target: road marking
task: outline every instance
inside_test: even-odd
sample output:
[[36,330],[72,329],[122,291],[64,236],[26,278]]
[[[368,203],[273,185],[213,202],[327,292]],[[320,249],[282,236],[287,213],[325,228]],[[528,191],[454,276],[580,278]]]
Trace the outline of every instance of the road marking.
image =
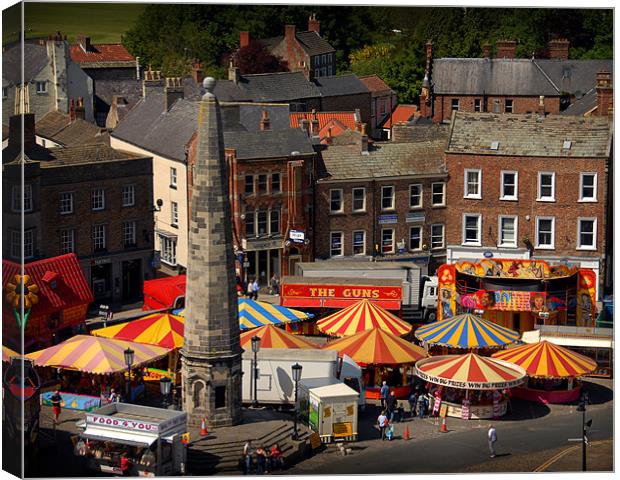
[[[544,472],[552,464],[569,453],[578,449],[581,448],[581,445],[577,445],[568,448],[560,452],[552,457],[537,468],[532,471],[534,472]],[[590,446],[597,444],[605,443],[605,440],[601,440],[603,441],[590,442]]]

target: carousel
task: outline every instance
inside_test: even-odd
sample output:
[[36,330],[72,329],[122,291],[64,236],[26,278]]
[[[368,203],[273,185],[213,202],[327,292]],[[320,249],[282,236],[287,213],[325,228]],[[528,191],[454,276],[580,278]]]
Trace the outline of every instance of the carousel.
[[300,337],[289,333],[278,327],[271,325],[266,325],[262,327],[241,333],[240,338],[241,347],[251,351],[252,343],[252,339],[256,336],[261,339],[260,346],[261,349],[267,348],[290,349],[318,349],[319,347]]
[[525,381],[526,373],[524,369],[508,362],[491,358],[479,356],[473,352],[461,355],[447,355],[430,357],[418,361],[415,366],[415,374],[425,381],[438,386],[431,389],[431,407],[434,413],[438,413],[440,405],[446,405],[446,416],[466,419],[479,419],[498,418],[506,414],[508,405],[507,390],[520,385]]
[[537,343],[508,349],[494,354],[493,358],[509,362],[525,370],[528,376],[526,383],[522,386],[512,390],[512,394],[517,398],[549,404],[566,403],[577,400],[580,396],[581,384],[579,378],[596,370],[597,364],[594,360],[565,348],[544,340]]
[[328,350],[336,350],[341,357],[346,354],[362,367],[367,399],[380,399],[380,388],[382,381],[386,381],[398,398],[406,398],[410,391],[410,381],[413,376],[413,366],[415,362],[427,356],[425,350],[381,328],[375,327],[350,336],[328,342],[322,348]]

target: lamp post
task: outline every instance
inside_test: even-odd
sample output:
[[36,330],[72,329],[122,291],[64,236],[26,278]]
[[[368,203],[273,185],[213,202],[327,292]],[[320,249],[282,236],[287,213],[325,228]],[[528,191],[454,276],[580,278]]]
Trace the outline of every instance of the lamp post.
[[130,391],[131,371],[131,367],[134,361],[134,352],[131,348],[127,348],[124,352],[124,357],[125,363],[127,367],[128,372],[128,376],[126,388],[126,402],[130,404]]
[[170,394],[171,390],[171,379],[167,377],[162,377],[160,380],[160,389],[163,399],[163,408],[168,408],[168,398]]
[[257,394],[257,384],[259,373],[257,361],[257,354],[260,348],[261,337],[254,335],[251,340],[251,344],[253,355],[253,398],[252,405],[254,408],[258,407]]
[[587,430],[592,424],[592,420],[586,421],[586,406],[589,402],[589,395],[586,391],[582,391],[577,409],[577,411],[582,412],[582,471],[587,471],[586,453],[587,439]]
[[297,425],[298,421],[298,413],[299,411],[297,403],[298,403],[298,384],[301,378],[302,371],[302,367],[299,363],[295,363],[292,367],[292,375],[295,386],[294,395],[295,402],[294,423],[294,431],[292,436],[293,440],[298,440],[299,438]]

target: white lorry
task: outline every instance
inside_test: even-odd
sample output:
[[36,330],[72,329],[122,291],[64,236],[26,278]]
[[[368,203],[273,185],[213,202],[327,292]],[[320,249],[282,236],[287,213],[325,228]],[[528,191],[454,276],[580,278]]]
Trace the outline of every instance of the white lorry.
[[[411,323],[429,323],[435,321],[437,317],[438,280],[436,276],[430,276],[426,274],[426,268],[412,262],[398,261],[383,261],[377,262],[367,261],[334,259],[312,262],[301,262],[296,264],[295,273],[296,277],[319,278],[326,282],[336,282],[340,279],[357,280],[362,279],[395,280],[402,284],[402,312],[403,318]],[[289,280],[285,277],[283,284]]]
[[[311,378],[340,379],[347,385],[360,393],[359,405],[362,409],[366,401],[363,389],[361,368],[351,359],[345,355],[343,359],[339,360],[337,351],[313,349],[282,349],[268,348],[257,351],[258,379],[256,390],[257,401],[261,405],[293,406],[295,401],[294,394],[294,384],[291,367],[298,362],[302,367],[302,378]],[[245,350],[242,357],[243,382],[242,387],[242,402],[247,403],[252,403],[254,394],[253,375],[253,361],[254,355],[251,350]]]

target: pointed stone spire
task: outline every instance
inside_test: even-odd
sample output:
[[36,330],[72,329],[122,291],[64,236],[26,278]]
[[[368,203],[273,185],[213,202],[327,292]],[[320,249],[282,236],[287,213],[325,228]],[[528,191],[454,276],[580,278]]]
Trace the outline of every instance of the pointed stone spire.
[[239,341],[239,330],[232,233],[232,218],[229,200],[228,175],[225,160],[221,116],[219,104],[213,92],[216,80],[208,76],[203,83],[206,92],[199,103],[196,162],[194,166],[189,235],[184,345],[182,351],[183,408],[188,414],[190,425],[200,425],[201,417],[206,417],[209,426],[233,425],[241,421],[241,349]]

